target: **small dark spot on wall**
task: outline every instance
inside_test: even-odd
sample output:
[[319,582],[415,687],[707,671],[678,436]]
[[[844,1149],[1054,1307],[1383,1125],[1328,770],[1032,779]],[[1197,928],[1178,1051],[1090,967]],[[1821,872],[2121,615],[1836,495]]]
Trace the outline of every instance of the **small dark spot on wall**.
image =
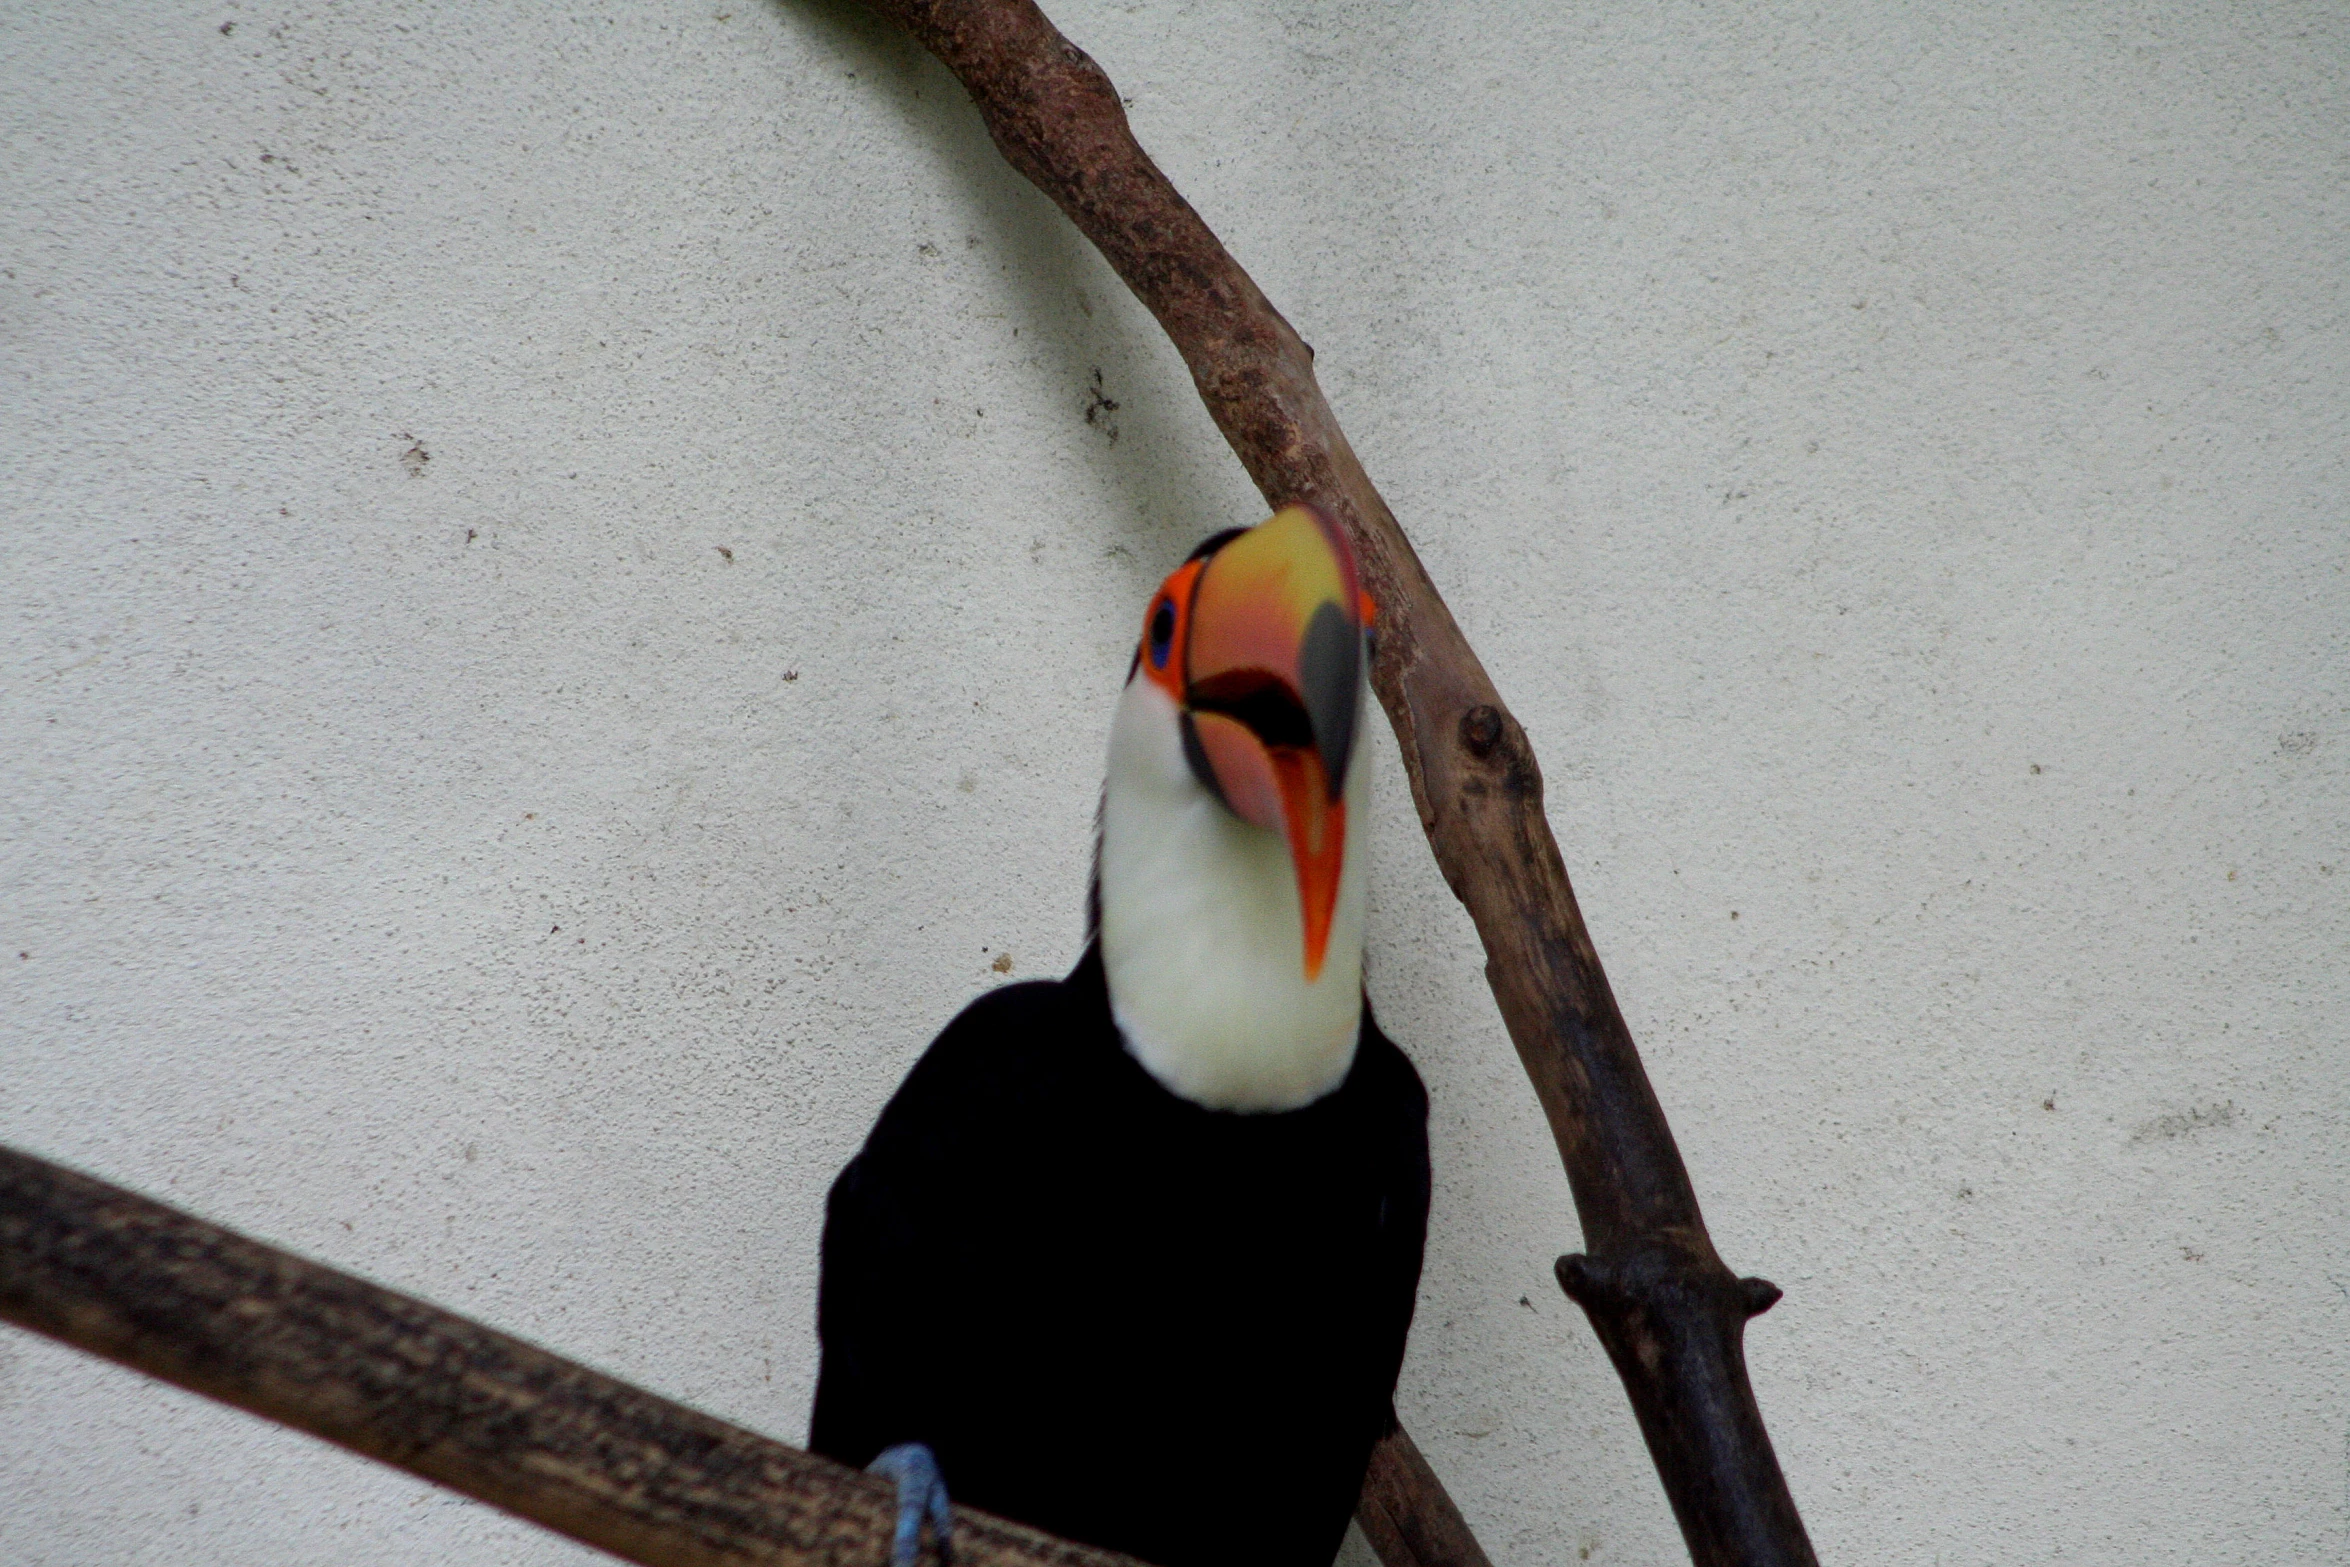
[[1730,920],[1736,920],[1740,918],[1740,913],[1736,910],[1729,911]]
[[1091,370],[1091,399],[1084,411],[1085,423],[1103,429],[1110,444],[1115,445],[1119,435],[1119,428],[1113,417],[1119,410],[1122,404],[1106,395],[1103,372],[1098,365]]
[[2285,733],[2279,737],[2278,746],[2280,753],[2288,755],[2306,755],[2315,749],[2319,740],[2318,733],[2307,731]]
[[2053,1094],[2043,1099],[2043,1109],[2046,1111],[2053,1111],[2055,1107],[2054,1105]]
[[2133,1134],[2129,1142],[2136,1143],[2181,1139],[2201,1130],[2226,1128],[2235,1124],[2242,1116],[2241,1110],[2230,1101],[2214,1105],[2199,1106],[2159,1116],[2143,1124]]
[[477,540],[478,534],[476,528],[469,527],[466,529],[465,542],[469,545]]
[[734,554],[730,547],[721,545],[713,547],[727,565],[734,564]]
[[550,927],[550,934],[559,933],[561,928],[558,924]]
[[2199,1263],[2205,1260],[2205,1253],[2186,1247],[2181,1247],[2180,1251],[2183,1259],[2191,1263]]
[[233,33],[234,21],[225,21],[218,26],[218,33],[223,36],[229,36]]
[[800,677],[799,672],[795,667],[784,671],[781,678],[786,683],[796,682]]
[[20,961],[24,961],[29,960],[29,951],[24,951],[20,950],[18,954]]
[[996,956],[990,967],[993,971],[1000,974],[1009,974],[1013,967],[1012,955],[1007,952]]
[[471,1163],[478,1161],[478,1149],[476,1143],[468,1142],[462,1147],[462,1157],[464,1162]]
[[1531,1305],[1530,1299],[1526,1295],[1521,1295],[1518,1304],[1530,1310],[1534,1309]]
[[411,477],[422,477],[430,460],[430,454],[419,439],[410,433],[404,432],[394,437],[395,440],[409,443],[399,457],[400,463]]
[[2041,765],[2036,763],[2031,763],[2029,766],[2029,772],[2033,775],[2040,775],[2043,770]]

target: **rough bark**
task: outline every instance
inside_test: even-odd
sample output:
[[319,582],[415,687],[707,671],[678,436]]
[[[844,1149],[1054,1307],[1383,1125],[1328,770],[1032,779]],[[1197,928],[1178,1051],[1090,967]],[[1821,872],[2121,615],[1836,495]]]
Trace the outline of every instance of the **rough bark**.
[[[715,1419],[429,1305],[236,1234],[150,1200],[12,1149],[0,1148],[0,1317],[150,1375],[313,1434],[648,1567],[873,1567],[888,1560],[894,1491],[887,1483]],[[958,1506],[953,1552],[957,1567],[1142,1567],[1131,1558],[1065,1542],[1017,1524]]]
[[1374,1449],[1356,1511],[1357,1522],[1386,1567],[1491,1567],[1488,1559],[1444,1487],[1399,1422]]
[[1060,206],[1156,317],[1184,358],[1211,415],[1269,504],[1313,503],[1349,528],[1381,612],[1373,685],[1395,729],[1421,820],[1443,874],[1472,917],[1488,952],[1487,979],[1560,1148],[1588,1253],[1559,1260],[1560,1285],[1585,1310],[1619,1371],[1695,1562],[1800,1567],[1815,1560],[1753,1398],[1742,1355],[1743,1324],[1779,1296],[1766,1281],[1737,1279],[1714,1252],[1685,1168],[1581,916],[1543,809],[1543,781],[1532,750],[1344,436],[1313,376],[1312,353],[1135,141],[1111,80],[1028,0],[873,0],[963,81],[1004,158]]

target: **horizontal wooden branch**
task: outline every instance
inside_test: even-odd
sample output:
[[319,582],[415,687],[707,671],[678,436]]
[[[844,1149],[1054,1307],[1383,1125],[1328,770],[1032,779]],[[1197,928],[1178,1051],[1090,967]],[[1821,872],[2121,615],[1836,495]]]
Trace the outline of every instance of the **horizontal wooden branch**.
[[[879,1567],[888,1560],[894,1491],[887,1483],[720,1421],[425,1303],[320,1265],[23,1152],[0,1147],[0,1318],[150,1375],[315,1435],[647,1567]],[[959,1506],[953,1554],[958,1567],[1142,1567],[1131,1558],[1074,1544]]]
[[962,80],[1004,158],[1062,208],[1158,320],[1186,362],[1209,412],[1270,505],[1312,502],[1350,529],[1380,609],[1374,685],[1395,730],[1421,821],[1443,874],[1474,920],[1488,954],[1487,979],[1562,1153],[1589,1255],[1561,1260],[1560,1283],[1585,1310],[1618,1369],[1695,1562],[1809,1567],[1816,1562],[1752,1395],[1741,1348],[1745,1321],[1778,1294],[1766,1281],[1738,1279],[1714,1253],[1684,1164],[1604,973],[1543,810],[1543,782],[1534,753],[1346,439],[1314,378],[1312,352],[1133,138],[1118,93],[1102,69],[1027,0],[873,0]]

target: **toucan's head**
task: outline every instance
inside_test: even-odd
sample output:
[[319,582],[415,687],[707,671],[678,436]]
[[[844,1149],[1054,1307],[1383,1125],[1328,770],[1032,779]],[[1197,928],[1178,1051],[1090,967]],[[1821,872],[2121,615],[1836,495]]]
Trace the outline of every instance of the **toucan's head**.
[[1323,966],[1344,856],[1347,823],[1344,794],[1360,709],[1369,607],[1344,533],[1311,507],[1294,504],[1255,528],[1233,530],[1209,539],[1161,585],[1147,612],[1134,675],[1151,681],[1174,701],[1185,759],[1197,781],[1242,822],[1285,838],[1298,883],[1305,978],[1314,980]]
[[[1291,505],[1260,525],[1211,537],[1151,596],[1113,739],[1111,774],[1105,794],[1102,877],[1104,955],[1122,1024],[1142,1034],[1216,1036],[1224,1053],[1246,1046],[1248,1030],[1280,1032],[1293,1021],[1323,1049],[1342,1034],[1348,1058],[1359,1007],[1362,879],[1349,854],[1350,797],[1360,818],[1363,780],[1356,746],[1364,704],[1370,607],[1344,532],[1310,506]],[[1295,1095],[1294,1088],[1258,1095],[1246,1088],[1192,1096],[1238,1108],[1266,1108]]]

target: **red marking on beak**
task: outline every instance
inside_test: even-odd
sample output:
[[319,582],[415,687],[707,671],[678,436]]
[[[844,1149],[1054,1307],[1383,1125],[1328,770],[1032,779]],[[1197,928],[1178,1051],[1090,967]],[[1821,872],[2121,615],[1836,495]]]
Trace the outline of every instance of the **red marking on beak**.
[[1310,983],[1318,979],[1325,959],[1343,867],[1345,827],[1345,800],[1332,797],[1324,781],[1322,760],[1313,750],[1281,747],[1272,756],[1282,798],[1288,844],[1296,871],[1303,924],[1305,976]]
[[1283,831],[1284,813],[1281,784],[1271,749],[1240,720],[1218,711],[1195,711],[1188,716],[1209,767],[1212,784],[1228,808],[1241,819],[1266,830]]
[[1311,746],[1267,745],[1245,724],[1220,712],[1204,711],[1190,715],[1195,735],[1227,806],[1247,823],[1284,834],[1296,874],[1302,924],[1304,969],[1308,982],[1317,980],[1325,961],[1343,867],[1346,822],[1344,797],[1332,798],[1319,752]]

